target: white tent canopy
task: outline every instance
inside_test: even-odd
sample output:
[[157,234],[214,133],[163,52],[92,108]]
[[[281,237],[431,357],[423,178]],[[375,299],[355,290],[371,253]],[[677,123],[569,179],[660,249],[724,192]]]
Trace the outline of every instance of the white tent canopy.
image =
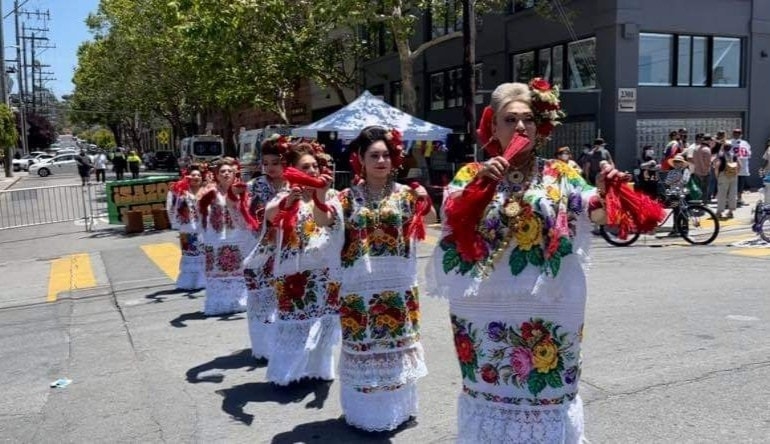
[[453,130],[417,118],[402,111],[386,103],[366,90],[363,94],[343,108],[313,123],[292,130],[292,136],[301,137],[316,138],[319,131],[336,131],[339,139],[348,140],[354,139],[360,132],[364,128],[371,125],[381,125],[387,128],[395,128],[402,132],[404,140],[446,140],[446,136]]

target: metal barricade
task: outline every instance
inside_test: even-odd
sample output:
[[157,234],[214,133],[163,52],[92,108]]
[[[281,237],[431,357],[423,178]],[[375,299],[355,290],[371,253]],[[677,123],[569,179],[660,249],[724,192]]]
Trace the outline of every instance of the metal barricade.
[[88,186],[74,185],[67,185],[33,188],[13,189],[0,191],[0,230],[58,223],[82,221],[86,231],[90,231],[93,227],[96,217],[106,217],[107,211],[106,198],[102,184]]

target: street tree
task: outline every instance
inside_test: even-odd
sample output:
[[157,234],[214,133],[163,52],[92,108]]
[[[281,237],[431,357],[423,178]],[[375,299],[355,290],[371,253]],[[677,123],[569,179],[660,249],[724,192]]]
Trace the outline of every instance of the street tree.
[[8,177],[12,177],[12,164],[11,160],[13,156],[13,149],[18,141],[18,132],[16,127],[14,114],[8,106],[4,104],[0,104],[0,146],[3,152],[5,176]]
[[42,150],[47,148],[56,141],[57,134],[56,129],[52,123],[44,116],[28,111],[27,116],[28,144],[30,150]]

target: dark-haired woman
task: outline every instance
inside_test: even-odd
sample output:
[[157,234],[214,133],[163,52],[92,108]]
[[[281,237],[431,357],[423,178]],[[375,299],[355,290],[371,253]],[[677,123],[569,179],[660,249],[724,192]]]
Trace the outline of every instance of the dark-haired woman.
[[191,166],[184,178],[173,184],[169,192],[167,203],[167,209],[172,226],[179,231],[181,255],[179,267],[179,273],[176,284],[176,289],[189,290],[200,289],[205,287],[206,282],[204,270],[204,256],[200,246],[198,230],[200,225],[197,204],[197,195],[203,183],[202,172],[200,166],[196,164]]
[[317,182],[311,185],[292,182],[286,171],[285,179],[290,182],[290,191],[282,191],[267,205],[266,218],[276,222],[276,231],[273,287],[277,301],[277,315],[272,336],[272,343],[266,378],[275,384],[284,385],[306,378],[335,379],[334,347],[340,342],[339,305],[339,253],[342,243],[341,211],[334,191],[329,189],[333,179],[324,173],[326,158],[320,145],[301,142],[292,146],[286,155],[286,164],[299,171],[307,182]]
[[345,224],[345,241],[342,253],[342,298],[340,312],[343,337],[340,368],[342,408],[348,424],[367,431],[393,430],[417,414],[418,403],[416,381],[427,374],[419,333],[420,311],[416,264],[416,234],[424,216],[434,218],[435,214],[425,189],[419,185],[413,188],[394,182],[395,173],[402,162],[402,147],[398,132],[380,127],[367,127],[350,145],[361,182],[342,192],[340,196]]
[[246,311],[246,288],[243,275],[243,259],[254,243],[254,236],[252,230],[255,225],[248,211],[248,198],[245,185],[237,180],[237,164],[233,158],[225,157],[213,166],[214,180],[201,191],[199,199],[199,207],[203,248],[205,253],[206,295],[204,307],[204,315],[220,315]]
[[275,136],[264,141],[261,147],[262,170],[263,174],[249,182],[250,205],[248,210],[260,224],[256,245],[244,262],[244,276],[248,292],[247,305],[248,328],[253,356],[258,359],[269,359],[273,340],[274,321],[276,316],[277,304],[272,284],[276,231],[272,221],[265,217],[265,207],[280,192],[288,191],[287,183],[283,178],[285,156],[289,147],[288,138]]

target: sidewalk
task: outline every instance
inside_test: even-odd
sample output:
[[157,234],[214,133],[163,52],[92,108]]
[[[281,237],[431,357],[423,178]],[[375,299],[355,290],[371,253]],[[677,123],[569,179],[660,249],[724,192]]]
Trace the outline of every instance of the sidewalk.
[[4,191],[10,188],[16,184],[20,179],[21,181],[22,176],[15,176],[10,178],[4,177],[0,178],[0,191]]

